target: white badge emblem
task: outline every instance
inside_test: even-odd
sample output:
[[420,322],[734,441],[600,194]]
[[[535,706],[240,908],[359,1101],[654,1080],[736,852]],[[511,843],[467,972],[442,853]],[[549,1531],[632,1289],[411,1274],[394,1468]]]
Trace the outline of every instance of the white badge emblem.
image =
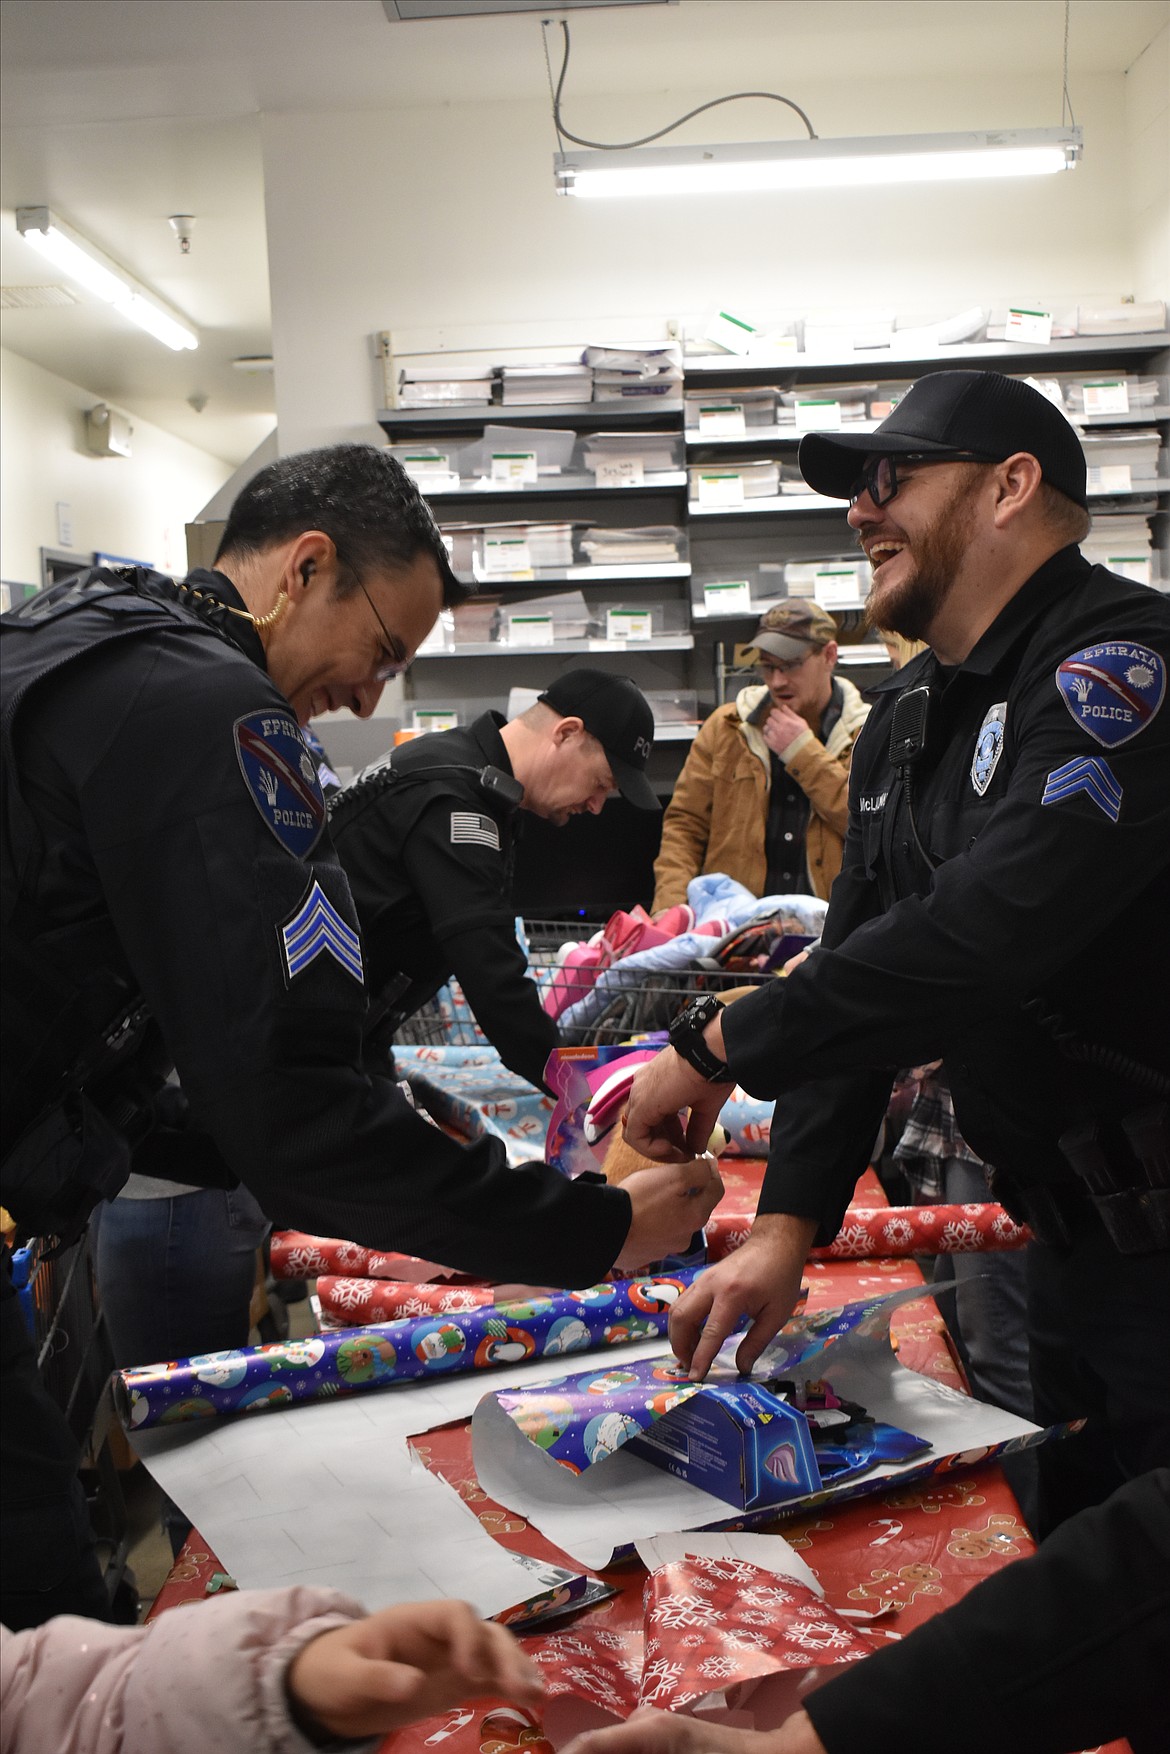
[[986,715],[979,732],[970,770],[971,785],[978,796],[984,796],[989,787],[1002,753],[1004,741],[1006,717],[1006,702],[993,705]]

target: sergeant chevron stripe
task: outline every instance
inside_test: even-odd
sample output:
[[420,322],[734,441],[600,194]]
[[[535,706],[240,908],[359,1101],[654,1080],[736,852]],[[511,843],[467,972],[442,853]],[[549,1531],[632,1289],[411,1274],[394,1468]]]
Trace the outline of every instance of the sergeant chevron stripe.
[[1115,824],[1119,819],[1123,790],[1106,760],[1094,756],[1075,759],[1054,770],[1048,775],[1041,801],[1042,806],[1066,800],[1082,792]]
[[286,978],[289,983],[323,953],[332,956],[360,985],[364,985],[364,971],[359,935],[335,909],[315,878],[309,891],[293,916],[278,928]]

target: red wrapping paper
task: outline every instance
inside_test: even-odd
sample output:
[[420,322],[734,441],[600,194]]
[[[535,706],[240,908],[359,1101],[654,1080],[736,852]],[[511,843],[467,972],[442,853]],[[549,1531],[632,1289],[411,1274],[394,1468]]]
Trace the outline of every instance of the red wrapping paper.
[[[811,1251],[811,1259],[894,1258],[925,1254],[969,1253],[1023,1248],[1032,1238],[1028,1229],[1016,1223],[1001,1206],[992,1203],[903,1207],[850,1207],[838,1235],[831,1244]],[[720,1205],[706,1226],[709,1259],[723,1259],[746,1241],[754,1215]]]
[[492,1304],[499,1296],[494,1287],[462,1284],[419,1284],[379,1278],[341,1277],[323,1274],[316,1282],[323,1320],[346,1326],[385,1322],[402,1318],[471,1311]]

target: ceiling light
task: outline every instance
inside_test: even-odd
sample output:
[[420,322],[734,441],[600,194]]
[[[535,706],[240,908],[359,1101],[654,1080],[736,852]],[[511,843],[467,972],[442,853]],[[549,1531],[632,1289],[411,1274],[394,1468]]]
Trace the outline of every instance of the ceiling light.
[[16,210],[17,228],[25,240],[73,280],[124,315],[130,321],[175,351],[198,348],[198,337],[189,325],[154,293],[45,207],[21,207]]
[[1048,175],[1074,168],[1080,156],[1082,135],[1080,128],[1064,128],[986,131],[946,134],[800,140],[752,144],[586,151],[554,154],[557,193],[581,198],[865,187]]

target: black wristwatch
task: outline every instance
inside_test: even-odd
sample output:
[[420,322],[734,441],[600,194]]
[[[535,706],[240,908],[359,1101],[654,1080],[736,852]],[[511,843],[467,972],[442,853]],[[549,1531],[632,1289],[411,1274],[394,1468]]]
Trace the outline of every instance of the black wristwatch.
[[719,1059],[704,1042],[704,1031],[724,1006],[713,994],[705,994],[691,1000],[669,1025],[668,1033],[670,1046],[707,1081],[714,1084],[735,1082],[726,1061]]

